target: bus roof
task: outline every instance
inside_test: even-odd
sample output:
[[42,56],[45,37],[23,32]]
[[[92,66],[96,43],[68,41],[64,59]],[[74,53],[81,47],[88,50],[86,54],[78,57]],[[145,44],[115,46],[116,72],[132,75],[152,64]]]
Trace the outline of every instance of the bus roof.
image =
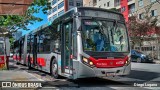
[[49,26],[48,24],[49,23],[45,24],[32,31],[28,34],[34,34],[42,29],[43,29]]
[[[122,17],[119,17],[123,19],[120,19],[124,21],[123,18],[124,20],[123,16],[124,15],[120,13],[115,11],[101,8],[91,7],[76,7],[74,8],[73,8],[63,14],[59,16],[51,22],[53,23],[51,24],[56,23],[62,21],[63,21],[68,17],[73,17],[71,15],[75,14],[76,12],[80,12],[90,10],[97,11],[101,11],[105,12],[112,13],[111,17],[114,13],[114,15],[118,15]],[[110,16],[110,15],[109,14],[109,16]]]
[[[68,16],[69,18],[73,16],[70,15],[76,14],[74,13],[79,12],[87,10],[94,10],[92,11],[96,10],[94,11],[100,11],[107,12],[115,14],[122,16],[123,16],[121,13],[114,11],[101,8],[91,7],[77,7],[73,8],[69,10],[63,14],[57,17],[57,18],[50,22],[51,24],[52,26],[52,24],[57,23],[61,21],[64,21]],[[34,34],[42,29],[43,29],[47,27],[51,25],[49,23],[47,23],[43,25],[34,30],[27,34],[27,35],[30,34]]]
[[93,10],[104,11],[113,13],[117,14],[122,15],[121,13],[111,10],[102,8],[92,7],[79,7],[76,9],[81,10]]

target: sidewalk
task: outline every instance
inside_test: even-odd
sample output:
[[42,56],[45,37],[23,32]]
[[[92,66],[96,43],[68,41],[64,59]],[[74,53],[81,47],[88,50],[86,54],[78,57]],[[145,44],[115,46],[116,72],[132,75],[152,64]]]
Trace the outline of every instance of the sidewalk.
[[153,63],[158,64],[160,64],[160,60],[153,60]]
[[0,81],[41,81],[39,79],[31,74],[30,74],[25,71],[20,71],[10,70],[8,71],[0,71]]

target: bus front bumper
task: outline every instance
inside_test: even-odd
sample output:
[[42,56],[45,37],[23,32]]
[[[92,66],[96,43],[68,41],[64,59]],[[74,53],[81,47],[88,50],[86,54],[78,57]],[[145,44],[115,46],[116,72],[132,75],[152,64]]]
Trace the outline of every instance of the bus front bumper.
[[96,68],[92,69],[95,71],[95,76],[98,77],[102,77],[115,76],[124,75],[128,75],[130,72],[131,68],[131,64],[127,65],[129,66],[118,67],[114,68]]
[[77,74],[78,78],[94,77],[104,77],[115,76],[124,75],[124,76],[129,74],[131,70],[131,64],[130,64],[127,66],[120,67],[110,68],[98,68],[94,67],[96,68],[91,68],[83,64],[80,64],[81,69],[80,67],[77,72],[79,72]]

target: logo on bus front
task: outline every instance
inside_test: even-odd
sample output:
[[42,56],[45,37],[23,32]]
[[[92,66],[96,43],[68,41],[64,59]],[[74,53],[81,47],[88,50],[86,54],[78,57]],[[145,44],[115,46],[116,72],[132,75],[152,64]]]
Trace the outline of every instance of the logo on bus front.
[[97,63],[97,65],[102,66],[106,66],[108,64],[106,63]]

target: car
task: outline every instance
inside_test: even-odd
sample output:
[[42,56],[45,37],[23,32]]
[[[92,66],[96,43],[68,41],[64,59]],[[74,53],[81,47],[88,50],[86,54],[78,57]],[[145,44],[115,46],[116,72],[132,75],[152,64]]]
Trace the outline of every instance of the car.
[[135,61],[140,63],[143,62],[148,62],[152,63],[153,61],[153,60],[149,55],[145,55],[145,54],[139,51],[135,50],[131,50],[131,61]]

